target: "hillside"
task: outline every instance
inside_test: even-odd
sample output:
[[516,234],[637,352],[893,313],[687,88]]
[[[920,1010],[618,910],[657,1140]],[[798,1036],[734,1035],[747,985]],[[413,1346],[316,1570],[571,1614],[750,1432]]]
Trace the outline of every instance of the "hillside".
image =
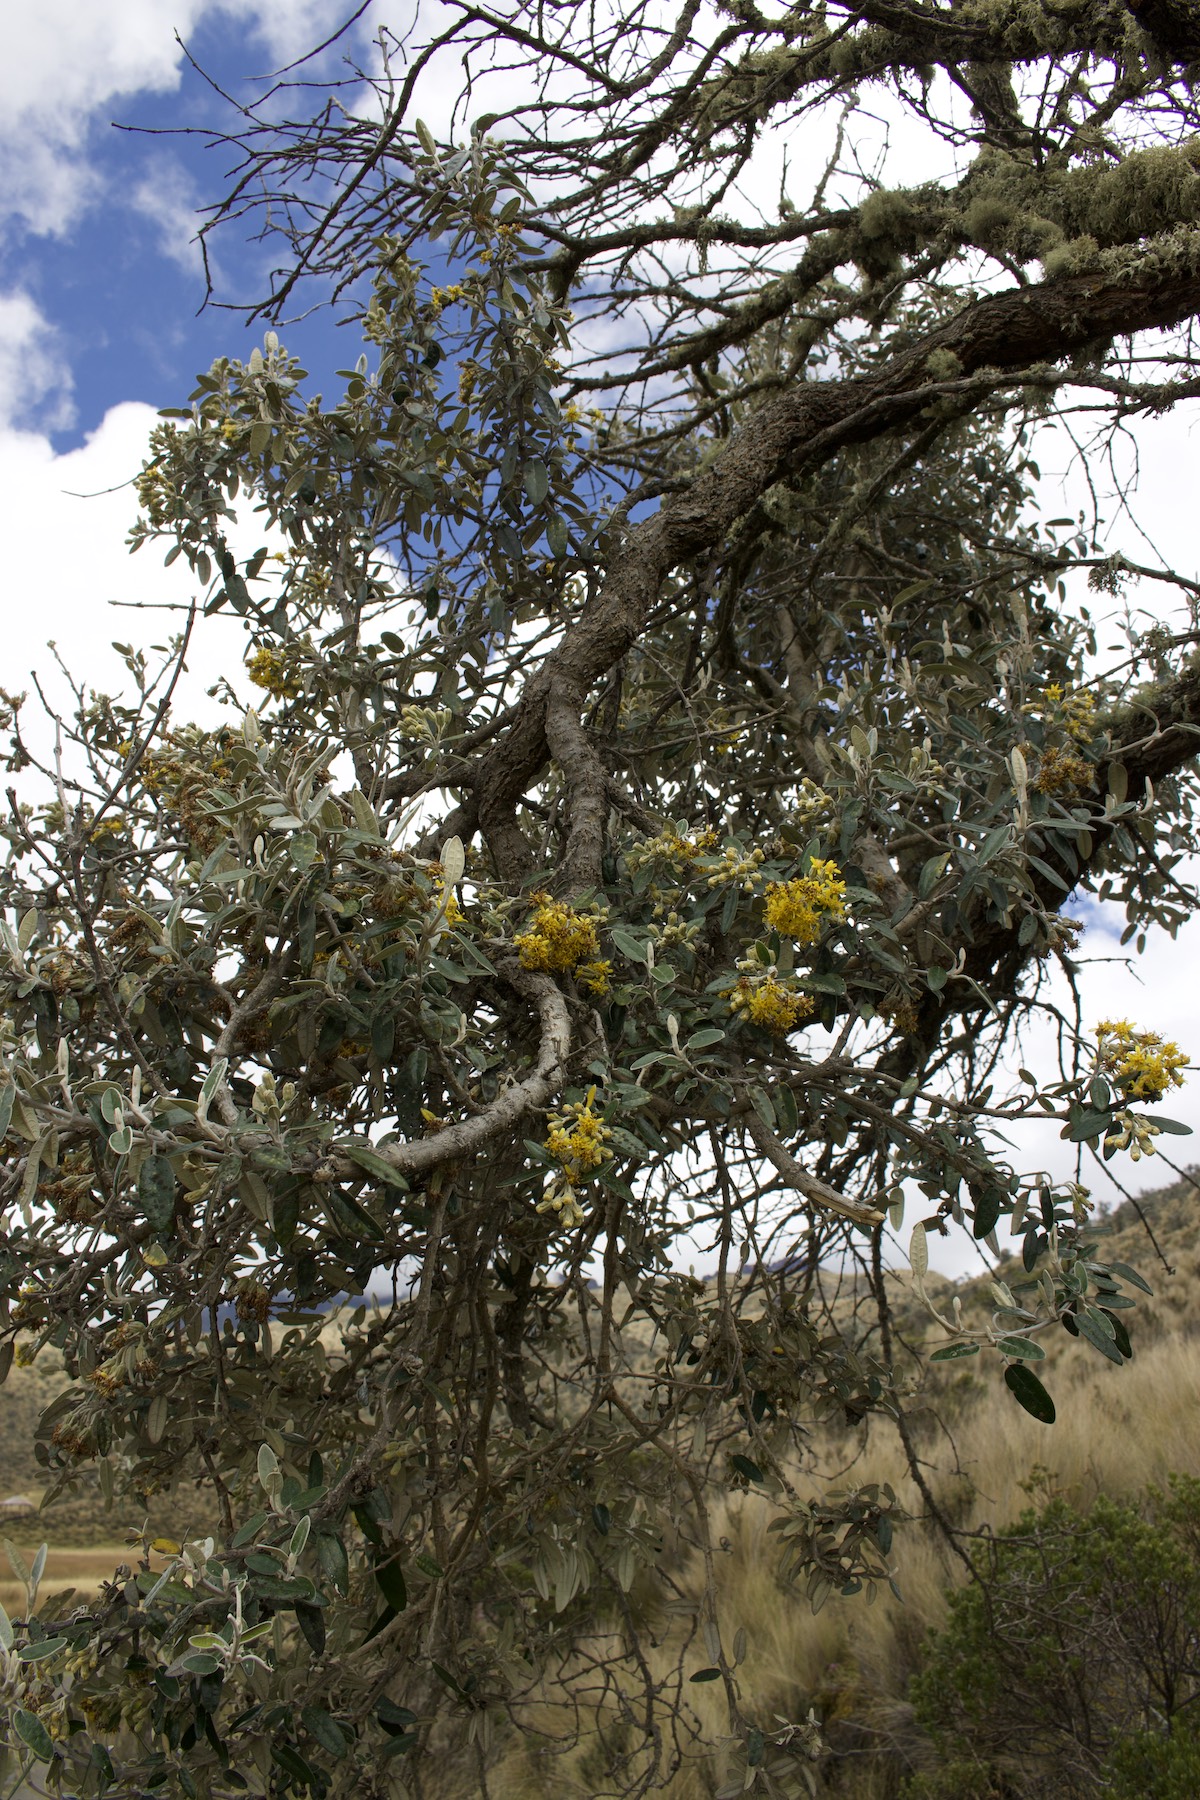
[[[1096,1223],[1109,1257],[1135,1266],[1155,1291],[1134,1313],[1134,1361],[1119,1369],[1064,1332],[1047,1341],[1046,1381],[1058,1405],[1058,1422],[1049,1429],[1023,1413],[1002,1384],[998,1358],[942,1365],[924,1378],[915,1357],[902,1369],[902,1397],[927,1478],[943,1512],[963,1528],[1003,1530],[1038,1496],[1059,1493],[1085,1508],[1100,1494],[1127,1499],[1176,1471],[1200,1477],[1200,1437],[1193,1428],[1200,1387],[1200,1327],[1192,1312],[1200,1266],[1196,1211],[1200,1189],[1189,1179],[1138,1197],[1169,1267],[1157,1257],[1132,1206],[1126,1204]],[[907,1693],[928,1631],[946,1618],[946,1593],[963,1573],[928,1527],[893,1428],[876,1424],[815,1437],[805,1466],[793,1472],[800,1492],[817,1491],[836,1467],[846,1483],[891,1482],[909,1519],[897,1528],[893,1560],[900,1600],[884,1589],[875,1603],[834,1597],[815,1618],[802,1595],[778,1577],[778,1541],[767,1533],[779,1503],[763,1492],[731,1493],[718,1521],[716,1577],[725,1628],[746,1631],[745,1680],[756,1715],[801,1722],[814,1710],[835,1757],[822,1764],[818,1792],[848,1800],[893,1800],[903,1777],[929,1754],[912,1722]],[[88,1587],[127,1555],[124,1530],[144,1524],[140,1515],[105,1514],[94,1475],[86,1475],[81,1493],[58,1501],[45,1514],[13,1519],[0,1527],[24,1552],[49,1539],[48,1588]],[[560,1723],[558,1696],[546,1693],[488,1784],[493,1800],[538,1800],[593,1793],[586,1748],[550,1751]],[[15,1492],[39,1498],[43,1487],[32,1447],[38,1413],[63,1384],[61,1369],[44,1356],[33,1369],[14,1368],[0,1394],[0,1499]],[[693,1595],[699,1592],[701,1570],[685,1556],[675,1572],[681,1599],[673,1615],[661,1620],[652,1661],[657,1678],[695,1663]],[[700,1800],[720,1787],[719,1772],[697,1746],[665,1790],[671,1800]],[[902,1334],[914,1343],[943,1335],[912,1295],[903,1270],[888,1278]],[[727,1730],[721,1684],[685,1688],[700,1745]],[[966,1318],[991,1305],[985,1282],[930,1282],[939,1309],[957,1292]],[[0,1578],[0,1603],[19,1605],[20,1589]],[[476,1791],[454,1767],[446,1794]],[[855,1305],[854,1283],[845,1283],[839,1304]]]
[[[1120,1369],[1063,1331],[1046,1340],[1047,1362],[1038,1366],[1057,1401],[1058,1421],[1049,1429],[1021,1410],[1001,1381],[999,1359],[983,1356],[920,1374],[915,1358],[905,1405],[915,1446],[940,1511],[958,1527],[990,1534],[1011,1525],[1031,1504],[1059,1494],[1084,1511],[1101,1495],[1131,1501],[1175,1472],[1200,1478],[1200,1438],[1194,1428],[1200,1388],[1200,1324],[1193,1311],[1200,1270],[1196,1212],[1200,1189],[1190,1178],[1137,1197],[1169,1266],[1158,1260],[1133,1206],[1124,1204],[1096,1223],[1108,1258],[1135,1266],[1155,1291],[1134,1312],[1134,1360]],[[799,1728],[814,1713],[826,1747],[812,1793],[844,1800],[896,1800],[908,1778],[936,1766],[931,1747],[914,1723],[908,1686],[921,1667],[928,1634],[947,1619],[947,1594],[963,1580],[963,1569],[924,1520],[925,1506],[908,1475],[896,1432],[877,1423],[873,1430],[825,1435],[795,1478],[800,1494],[818,1493],[836,1468],[845,1486],[890,1481],[908,1518],[896,1531],[892,1558],[899,1598],[883,1588],[874,1599],[832,1597],[815,1617],[802,1594],[780,1577],[778,1540],[767,1531],[780,1508],[772,1496],[733,1493],[715,1524],[717,1586],[724,1632],[746,1632],[743,1694],[751,1715],[775,1730],[786,1720]],[[673,1617],[665,1620],[649,1666],[656,1680],[681,1679],[696,1746],[663,1791],[672,1800],[698,1800],[735,1790],[728,1771],[702,1750],[729,1730],[722,1684],[690,1685],[703,1572],[697,1558],[678,1573],[683,1597]],[[488,1783],[493,1800],[548,1800],[591,1794],[587,1740],[567,1755],[554,1748],[555,1733],[570,1734],[570,1699],[546,1695],[533,1716],[542,1739],[528,1732]],[[903,1272],[889,1279],[903,1335],[937,1342],[944,1336],[912,1298]],[[954,1286],[931,1278],[929,1290],[941,1310],[957,1291],[966,1319],[992,1306],[985,1279]],[[595,1722],[601,1732],[619,1728],[601,1704]],[[806,1780],[779,1792],[809,1793]]]

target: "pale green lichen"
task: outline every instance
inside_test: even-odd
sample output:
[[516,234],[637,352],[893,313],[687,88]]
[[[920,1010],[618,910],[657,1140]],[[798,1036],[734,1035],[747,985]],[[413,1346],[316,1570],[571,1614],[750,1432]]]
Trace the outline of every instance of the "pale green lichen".
[[981,151],[968,178],[961,222],[966,240],[986,250],[1024,261],[1053,259],[1054,272],[1076,271],[1093,251],[1153,236],[1200,219],[1200,138],[1175,147],[1161,146],[1131,153],[1116,165],[1100,162],[1064,170],[1040,171],[996,148]]
[[1099,250],[1096,240],[1090,236],[1084,236],[1061,243],[1046,253],[1041,261],[1047,279],[1078,274],[1095,265]]
[[926,358],[926,367],[930,375],[936,380],[951,380],[962,373],[962,363],[955,353],[947,349],[934,349]]
[[902,190],[879,189],[868,196],[859,209],[858,228],[863,237],[873,241],[894,240],[898,237],[909,237],[917,218],[913,195]]

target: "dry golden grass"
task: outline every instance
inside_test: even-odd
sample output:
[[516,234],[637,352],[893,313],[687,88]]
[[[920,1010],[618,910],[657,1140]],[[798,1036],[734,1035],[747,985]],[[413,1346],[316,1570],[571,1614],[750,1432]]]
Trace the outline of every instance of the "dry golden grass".
[[[1119,1369],[1064,1333],[1055,1334],[1043,1372],[1058,1405],[1058,1422],[1049,1429],[1024,1414],[1003,1386],[995,1358],[949,1365],[909,1406],[926,1475],[941,1506],[960,1527],[1002,1530],[1029,1505],[1031,1480],[1086,1507],[1101,1493],[1128,1498],[1176,1471],[1199,1477],[1200,1321],[1194,1314],[1200,1259],[1197,1189],[1155,1195],[1146,1203],[1173,1267],[1170,1275],[1156,1267],[1139,1224],[1123,1211],[1107,1234],[1106,1253],[1139,1267],[1157,1290],[1133,1315],[1135,1360]],[[902,1596],[832,1598],[815,1618],[802,1593],[778,1579],[778,1541],[766,1528],[779,1507],[763,1494],[731,1495],[712,1522],[721,1633],[726,1652],[743,1626],[748,1646],[740,1673],[745,1712],[769,1729],[777,1717],[801,1722],[813,1707],[843,1758],[822,1771],[822,1793],[844,1800],[894,1800],[900,1777],[923,1753],[905,1699],[926,1635],[945,1617],[947,1589],[963,1576],[961,1568],[921,1520],[922,1504],[909,1478],[894,1429],[876,1421],[869,1436],[843,1433],[815,1446],[813,1466],[796,1477],[801,1493],[824,1491],[831,1469],[851,1465],[846,1480],[890,1482],[914,1521],[898,1529],[892,1557]],[[712,1660],[697,1633],[696,1605],[703,1581],[697,1559],[674,1569],[685,1596],[672,1615],[657,1615],[648,1661],[655,1678],[677,1676],[691,1734],[681,1766],[657,1791],[671,1800],[709,1800],[723,1780],[723,1760],[711,1750],[728,1727],[722,1683],[689,1684],[687,1676]],[[489,1800],[563,1800],[609,1792],[594,1724],[610,1735],[618,1719],[611,1701],[598,1707],[579,1742],[568,1746],[567,1715],[548,1692],[542,1705],[526,1710],[524,1730],[488,1777]],[[131,1554],[119,1541],[122,1521],[94,1514],[95,1546],[78,1541],[87,1500],[80,1495],[56,1539],[56,1507],[42,1519],[13,1521],[7,1531],[29,1560],[43,1535],[52,1542],[42,1596],[75,1586],[83,1600]],[[24,1436],[55,1384],[48,1375],[26,1386],[16,1370],[0,1404],[0,1434],[13,1486],[37,1495]],[[458,1762],[446,1768],[445,1800],[481,1791]],[[25,1594],[17,1582],[0,1578],[0,1604],[19,1614]],[[905,1276],[888,1280],[896,1306],[912,1311]],[[985,1301],[962,1289],[965,1313]],[[625,1739],[636,1748],[636,1723]]]
[[[48,1552],[45,1572],[39,1588],[39,1610],[48,1598],[69,1589],[75,1590],[81,1603],[92,1597],[102,1581],[111,1578],[116,1567],[130,1559],[130,1550],[119,1544],[99,1544],[89,1547],[51,1546]],[[6,1558],[0,1556],[0,1602],[11,1617],[23,1615],[26,1597],[24,1584],[13,1577]],[[38,1546],[29,1542],[23,1533],[18,1545],[28,1567]]]
[[[815,1707],[829,1737],[881,1750],[880,1756],[851,1763],[844,1778],[825,1790],[859,1800],[883,1800],[920,1747],[904,1698],[927,1632],[945,1619],[947,1590],[962,1574],[935,1534],[915,1522],[898,1530],[893,1559],[902,1601],[882,1589],[875,1600],[832,1598],[814,1618],[802,1593],[779,1581],[777,1541],[766,1528],[777,1509],[768,1498],[732,1497],[714,1527],[727,1546],[716,1558],[722,1637],[727,1649],[741,1626],[749,1644],[741,1673],[747,1711],[768,1728],[777,1716],[799,1722]],[[1049,1429],[1024,1414],[996,1379],[972,1394],[950,1393],[955,1422],[921,1429],[921,1450],[934,1493],[961,1526],[1004,1528],[1030,1504],[1030,1476],[1086,1507],[1100,1493],[1126,1498],[1178,1471],[1200,1477],[1200,1437],[1194,1427],[1200,1390],[1200,1341],[1166,1333],[1124,1370],[1102,1364],[1096,1354],[1068,1341],[1054,1373],[1059,1422]],[[489,1780],[493,1800],[538,1800],[597,1793],[595,1743],[560,1754],[528,1737]],[[707,1800],[720,1784],[720,1762],[705,1749],[729,1730],[722,1684],[684,1684],[683,1695],[694,1717],[696,1752],[659,1791],[670,1800]],[[853,1473],[857,1482],[889,1480],[911,1513],[922,1511],[896,1444],[878,1429]],[[682,1653],[695,1621],[691,1608],[683,1609],[648,1660],[659,1678],[681,1665],[687,1674],[710,1660],[699,1642]],[[528,1722],[553,1741],[565,1730],[565,1717],[547,1706]],[[699,1569],[692,1567],[684,1581],[699,1593]]]
[[[1155,1216],[1174,1270],[1156,1269],[1139,1225],[1119,1215],[1105,1245],[1107,1256],[1137,1265],[1157,1290],[1134,1314],[1135,1361],[1119,1369],[1065,1333],[1058,1334],[1041,1369],[1058,1405],[1058,1422],[1048,1429],[1023,1412],[1003,1385],[994,1359],[950,1366],[928,1395],[911,1403],[925,1476],[941,1506],[961,1528],[1003,1530],[1030,1505],[1032,1490],[1058,1492],[1085,1509],[1101,1494],[1128,1499],[1176,1472],[1199,1477],[1200,1322],[1193,1316],[1200,1256],[1192,1247],[1197,1191],[1165,1197]],[[844,1800],[893,1800],[902,1775],[922,1760],[923,1746],[905,1700],[927,1634],[945,1619],[947,1591],[964,1573],[936,1533],[918,1521],[924,1510],[893,1430],[877,1422],[852,1467],[853,1484],[889,1481],[914,1521],[898,1530],[892,1557],[902,1600],[882,1589],[875,1600],[832,1598],[815,1618],[801,1593],[779,1580],[777,1540],[766,1529],[779,1507],[763,1495],[732,1496],[714,1522],[714,1538],[724,1544],[715,1564],[722,1638],[727,1651],[739,1626],[745,1628],[748,1647],[741,1673],[746,1713],[769,1729],[777,1718],[801,1722],[813,1707],[842,1756],[822,1773],[821,1791]],[[689,1685],[685,1676],[711,1660],[694,1634],[696,1607],[683,1605],[647,1657],[656,1678],[683,1670],[683,1701],[694,1717],[694,1749],[658,1791],[670,1800],[710,1800],[727,1771],[711,1747],[729,1728],[722,1684]],[[491,1800],[556,1800],[605,1792],[594,1733],[569,1750],[557,1748],[567,1723],[565,1713],[547,1705],[528,1715],[526,1735],[488,1780]],[[698,1599],[702,1582],[698,1562],[685,1567],[682,1585]],[[828,1485],[818,1465],[796,1481],[802,1492]],[[845,1435],[828,1444],[829,1466],[848,1460]],[[605,1706],[598,1722],[611,1732],[616,1713]]]

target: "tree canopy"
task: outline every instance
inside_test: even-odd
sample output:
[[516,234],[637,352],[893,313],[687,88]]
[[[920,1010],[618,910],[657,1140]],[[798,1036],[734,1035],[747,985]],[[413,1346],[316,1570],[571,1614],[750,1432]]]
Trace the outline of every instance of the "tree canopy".
[[[262,229],[279,260],[249,359],[221,358],[154,433],[131,544],[190,564],[200,598],[166,671],[129,645],[130,696],[80,691],[43,793],[10,793],[3,876],[3,1358],[60,1354],[70,1382],[42,1420],[48,1496],[93,1484],[119,1515],[175,1519],[91,1605],[45,1604],[1,1625],[9,1744],[70,1794],[394,1794],[478,1790],[514,1723],[547,1749],[591,1735],[597,1792],[644,1795],[705,1754],[689,1684],[723,1684],[734,1792],[806,1793],[815,1726],[760,1717],[712,1580],[712,1507],[738,1489],[760,1496],[796,1595],[819,1606],[886,1579],[905,1526],[891,1490],[815,1482],[814,1438],[895,1430],[925,1504],[884,1269],[889,1215],[922,1295],[929,1230],[1019,1252],[987,1312],[930,1313],[928,1349],[974,1365],[1049,1423],[1043,1342],[1064,1327],[1114,1365],[1129,1358],[1139,1273],[1104,1261],[1084,1187],[1014,1163],[1005,1126],[1052,1113],[1083,1155],[1151,1152],[1187,1056],[1143,1021],[1058,1018],[1059,1065],[1009,1074],[1055,958],[1072,975],[1071,893],[1119,899],[1133,936],[1188,918],[1199,700],[1194,582],[1109,552],[1098,519],[1041,520],[1035,438],[1055,420],[1089,433],[1085,453],[1198,391],[1191,322],[1200,306],[1200,150],[1191,66],[1200,30],[1188,0],[758,6],[451,4],[427,41],[390,35],[325,96],[280,82],[222,141],[236,168],[204,234]],[[241,616],[260,706],[201,727],[171,708],[190,637],[218,609]],[[317,302],[340,307],[364,349],[324,396],[286,348],[288,318]],[[665,1671],[649,1654],[682,1557],[701,1570],[687,1657]],[[39,762],[11,696],[12,769]],[[1094,620],[1114,612],[1128,643],[1105,663]]]

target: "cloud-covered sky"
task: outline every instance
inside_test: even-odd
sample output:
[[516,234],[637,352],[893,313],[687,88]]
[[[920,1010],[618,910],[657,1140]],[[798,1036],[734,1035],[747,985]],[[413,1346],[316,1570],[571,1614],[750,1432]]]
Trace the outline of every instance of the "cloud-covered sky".
[[[344,0],[90,0],[39,0],[39,4],[5,8],[0,19],[0,232],[0,407],[10,420],[51,430],[57,447],[70,447],[99,424],[108,406],[137,398],[158,406],[179,398],[193,375],[241,335],[236,315],[218,310],[198,313],[203,294],[194,209],[220,194],[229,157],[207,137],[229,123],[231,109],[193,64],[236,101],[259,94],[267,76],[326,37],[353,9]],[[231,243],[222,297],[244,299],[262,268],[262,253]],[[365,15],[345,43],[364,50],[372,26]],[[335,66],[341,50],[324,58],[324,68]]]
[[[178,615],[112,609],[110,602],[187,604],[191,584],[179,565],[166,572],[149,551],[130,561],[123,543],[136,508],[129,488],[158,407],[184,404],[196,374],[218,354],[247,355],[253,342],[236,311],[207,307],[195,236],[198,206],[222,194],[229,157],[209,142],[229,117],[228,106],[194,65],[234,99],[261,92],[262,80],[329,34],[355,10],[354,0],[40,0],[0,11],[0,506],[4,546],[0,687],[28,688],[30,668],[48,666],[47,639],[95,685],[116,686],[121,667],[110,640],[162,641]],[[1137,518],[1110,531],[1109,545],[1151,562],[1148,544],[1190,576],[1200,574],[1196,529],[1197,412],[1139,425]],[[1176,943],[1152,942],[1138,971],[1111,960],[1094,960],[1084,973],[1085,1018],[1124,1013],[1165,1031],[1200,1056],[1200,925],[1191,925]],[[221,298],[237,302],[262,291],[266,253],[227,232],[218,247]],[[206,683],[242,659],[233,626],[209,621],[192,657],[189,703],[201,707]],[[325,315],[283,334],[321,381],[348,358],[346,339]],[[1049,512],[1073,512],[1087,497],[1063,437],[1042,447]],[[380,20],[402,27],[416,0],[376,0],[354,27],[348,46],[364,53]],[[1022,1139],[1025,1154],[1065,1176],[1070,1156],[1053,1129],[1038,1128]],[[1094,913],[1084,952],[1094,959],[1121,957],[1110,921]],[[1200,1074],[1173,1111],[1200,1127]],[[1150,610],[1162,604],[1162,592],[1145,583],[1131,598]],[[422,107],[438,124],[452,96],[447,89]],[[1145,1164],[1124,1172],[1138,1188],[1154,1174]],[[343,45],[306,72],[335,70]],[[420,0],[423,24],[438,7]]]
[[[110,640],[162,641],[179,622],[173,613],[111,611],[111,605],[187,604],[191,583],[180,569],[164,570],[154,551],[130,560],[124,542],[137,508],[130,488],[158,408],[184,404],[198,374],[219,354],[246,355],[259,338],[233,309],[203,305],[205,290],[197,238],[197,207],[221,196],[230,155],[211,141],[231,116],[218,88],[236,100],[260,94],[270,75],[332,33],[355,10],[348,0],[44,0],[0,10],[0,506],[5,544],[0,686],[28,690],[30,669],[53,670],[47,640],[94,684],[116,688],[122,669]],[[214,620],[195,641],[188,695],[196,707],[218,672],[242,659],[231,627]],[[265,252],[230,235],[220,254],[221,299],[237,303],[264,286]],[[288,339],[322,375],[346,359],[344,336],[325,315]],[[365,52],[374,27],[368,11],[345,42],[309,69],[333,71],[346,51]]]

